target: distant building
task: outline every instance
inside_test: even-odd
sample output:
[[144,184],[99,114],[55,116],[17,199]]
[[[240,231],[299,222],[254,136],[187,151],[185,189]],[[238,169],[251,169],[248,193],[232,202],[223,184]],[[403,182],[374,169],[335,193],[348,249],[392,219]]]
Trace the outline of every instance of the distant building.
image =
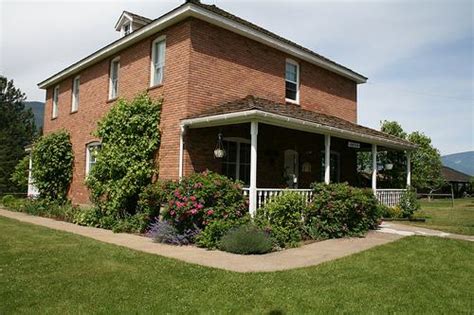
[[442,174],[444,178],[453,188],[454,196],[457,197],[461,197],[467,194],[472,194],[472,186],[470,181],[471,177],[466,174],[446,166],[442,166]]

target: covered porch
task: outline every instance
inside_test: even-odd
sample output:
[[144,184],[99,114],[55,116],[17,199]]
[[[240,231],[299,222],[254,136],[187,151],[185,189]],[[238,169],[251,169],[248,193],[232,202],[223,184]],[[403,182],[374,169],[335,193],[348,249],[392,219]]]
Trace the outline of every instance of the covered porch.
[[[252,215],[272,197],[290,189],[302,194],[308,202],[312,199],[310,185],[314,182],[347,182],[352,186],[363,187],[369,184],[381,203],[395,206],[406,187],[398,187],[381,189],[377,189],[377,179],[380,167],[377,163],[377,151],[400,150],[407,153],[407,178],[406,184],[410,186],[410,151],[416,147],[407,141],[331,116],[302,109],[297,105],[279,104],[266,100],[253,97],[248,98],[222,105],[212,110],[181,121],[179,164],[179,176],[195,171],[211,170],[242,181],[245,185],[244,193],[249,196],[249,209]],[[357,156],[363,152],[370,152],[372,160],[370,183],[361,178],[358,171]]]

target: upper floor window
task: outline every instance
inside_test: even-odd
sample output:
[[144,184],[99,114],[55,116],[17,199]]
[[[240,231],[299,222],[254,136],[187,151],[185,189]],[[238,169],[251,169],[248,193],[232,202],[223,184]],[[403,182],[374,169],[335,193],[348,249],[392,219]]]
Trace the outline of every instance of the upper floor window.
[[115,99],[118,95],[118,87],[119,89],[118,83],[119,77],[120,61],[119,57],[112,59],[110,66],[110,72],[109,79],[110,77],[109,88],[109,99]]
[[86,175],[88,175],[92,168],[93,168],[97,161],[97,153],[100,151],[101,147],[101,143],[97,142],[91,142],[93,143],[88,144],[86,148]]
[[59,85],[58,85],[53,88],[52,104],[52,117],[53,119],[58,117],[58,107],[59,89]]
[[71,112],[75,112],[78,110],[79,102],[79,92],[80,82],[80,78],[81,77],[77,76],[73,79],[72,90],[72,97]]
[[166,42],[164,37],[160,37],[154,41],[153,40],[152,46],[152,50],[151,55],[152,53],[151,64],[151,75],[150,86],[154,86],[159,85],[163,83],[164,76],[165,60],[165,56]]
[[298,63],[292,60],[287,59],[286,63],[285,72],[285,97],[287,101],[295,103],[299,103],[299,67]]

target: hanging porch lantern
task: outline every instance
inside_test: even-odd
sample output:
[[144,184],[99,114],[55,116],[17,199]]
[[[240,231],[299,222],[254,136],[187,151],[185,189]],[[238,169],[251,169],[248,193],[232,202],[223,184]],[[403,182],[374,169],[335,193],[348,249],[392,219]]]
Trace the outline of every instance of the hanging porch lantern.
[[224,157],[226,152],[225,151],[223,146],[222,137],[222,133],[219,133],[218,136],[218,141],[216,147],[214,151],[214,157],[220,159]]

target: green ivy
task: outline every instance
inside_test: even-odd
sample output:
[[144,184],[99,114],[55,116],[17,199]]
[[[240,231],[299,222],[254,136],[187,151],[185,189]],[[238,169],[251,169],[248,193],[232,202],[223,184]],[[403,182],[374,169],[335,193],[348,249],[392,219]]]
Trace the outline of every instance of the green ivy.
[[57,132],[48,134],[41,137],[37,140],[33,147],[32,156],[32,175],[35,184],[40,194],[40,198],[49,200],[66,201],[67,192],[72,179],[73,163],[74,158],[69,133],[63,130]]
[[10,180],[18,186],[20,191],[23,192],[27,192],[28,182],[29,158],[29,155],[27,155],[20,159],[11,175]]
[[160,133],[159,128],[162,100],[154,101],[146,94],[141,94],[131,101],[120,99],[104,118],[99,123],[95,135],[101,139],[102,147],[95,157],[97,161],[87,177],[86,183],[91,193],[91,199],[99,209],[100,215],[118,221],[130,218],[137,210],[137,204],[139,193],[149,184],[155,172],[155,155],[160,145]]

